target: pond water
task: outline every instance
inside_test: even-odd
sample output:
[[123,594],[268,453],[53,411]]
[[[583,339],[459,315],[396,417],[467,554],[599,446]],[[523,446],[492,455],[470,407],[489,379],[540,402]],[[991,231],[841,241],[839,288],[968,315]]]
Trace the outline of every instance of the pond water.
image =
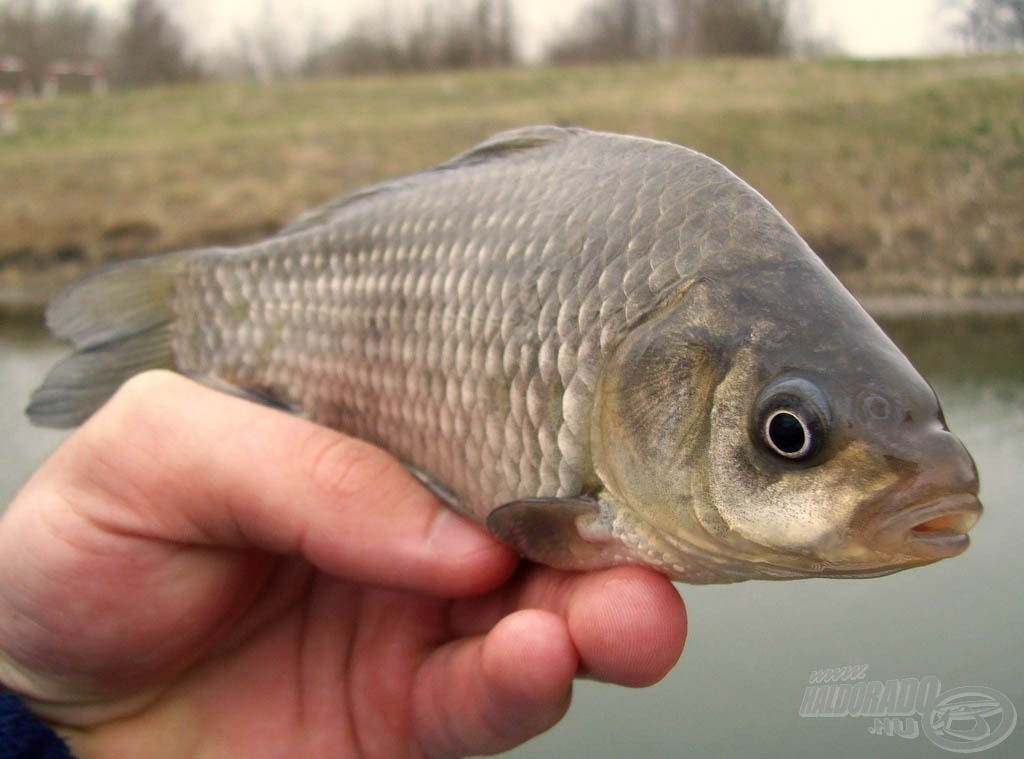
[[[578,683],[570,715],[555,729],[507,755],[511,757],[698,757],[713,756],[860,757],[864,756],[931,757],[951,755],[920,734],[915,739],[869,732],[875,726],[872,717],[801,718],[800,708],[812,671],[866,664],[865,681],[936,677],[944,691],[960,686],[981,686],[1002,692],[1024,716],[1024,605],[1022,601],[1024,516],[1024,317],[970,318],[889,321],[884,325],[940,394],[950,427],[963,439],[979,465],[985,514],[972,533],[972,547],[962,556],[927,567],[871,580],[811,580],[704,587],[678,586],[688,605],[690,636],[682,660],[662,684],[640,691],[587,682]],[[21,414],[29,393],[63,349],[36,329],[0,324],[0,505],[6,501],[65,434],[31,428]],[[1024,757],[1024,727],[1022,723],[1001,743],[981,753],[986,757]]]

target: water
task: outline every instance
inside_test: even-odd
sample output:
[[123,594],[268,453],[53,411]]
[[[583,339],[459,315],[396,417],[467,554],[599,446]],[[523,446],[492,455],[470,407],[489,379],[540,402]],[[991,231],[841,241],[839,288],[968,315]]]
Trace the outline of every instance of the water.
[[37,386],[46,370],[65,350],[61,344],[49,338],[40,326],[4,322],[0,318],[0,432],[0,510],[2,510],[31,473],[66,436],[65,432],[38,429],[30,425],[23,412],[32,389]]
[[[871,734],[869,717],[803,718],[797,714],[812,670],[850,665],[868,665],[866,680],[937,677],[945,689],[966,685],[992,687],[1009,697],[1024,718],[1024,611],[1020,598],[1024,573],[1024,478],[1021,453],[1024,449],[1024,318],[897,321],[884,325],[938,390],[949,422],[975,456],[980,472],[986,513],[972,533],[973,547],[962,557],[888,577],[861,581],[817,580],[704,587],[678,586],[688,605],[691,631],[682,660],[665,680],[653,688],[637,691],[588,682],[578,683],[571,714],[553,730],[508,755],[515,758],[576,756],[599,757],[745,756],[829,757],[951,757],[922,736],[912,739]],[[21,413],[29,392],[61,350],[36,330],[0,325],[0,502],[4,504],[64,434],[30,428]],[[1005,742],[980,754],[985,757],[1024,757],[1024,723]]]

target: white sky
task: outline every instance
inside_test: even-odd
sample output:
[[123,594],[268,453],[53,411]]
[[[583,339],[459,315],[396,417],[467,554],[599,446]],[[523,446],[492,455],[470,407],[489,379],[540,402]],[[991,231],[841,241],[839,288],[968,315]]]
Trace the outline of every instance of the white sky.
[[[952,44],[939,13],[942,0],[796,0],[794,7],[809,12],[814,29],[837,40],[844,51],[854,56],[877,57],[921,55],[949,49]],[[182,23],[189,27],[190,36],[204,49],[230,44],[237,29],[250,27],[268,12],[277,23],[285,27],[282,32],[294,40],[307,40],[314,33],[324,40],[343,30],[356,18],[378,6],[377,0],[179,0],[168,4]],[[527,53],[536,53],[547,39],[569,26],[585,0],[512,0]],[[119,14],[129,0],[85,0],[111,14]],[[391,0],[394,6],[415,9],[419,0]]]

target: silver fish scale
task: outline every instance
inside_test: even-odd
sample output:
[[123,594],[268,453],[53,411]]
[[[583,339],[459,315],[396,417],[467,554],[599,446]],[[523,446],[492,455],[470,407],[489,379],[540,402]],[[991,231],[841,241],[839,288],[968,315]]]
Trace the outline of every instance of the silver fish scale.
[[[709,204],[708,193],[727,184],[745,186],[708,158],[675,146],[636,139],[547,129],[534,147],[471,153],[441,168],[380,186],[333,207],[322,220],[247,248],[205,252],[190,260],[175,290],[177,368],[273,397],[320,422],[380,444],[456,493],[462,509],[483,519],[496,505],[521,498],[576,495],[594,481],[589,454],[589,417],[601,363],[629,323],[687,277],[687,272],[721,241],[682,232]],[[712,228],[705,219],[696,223],[702,232]]]

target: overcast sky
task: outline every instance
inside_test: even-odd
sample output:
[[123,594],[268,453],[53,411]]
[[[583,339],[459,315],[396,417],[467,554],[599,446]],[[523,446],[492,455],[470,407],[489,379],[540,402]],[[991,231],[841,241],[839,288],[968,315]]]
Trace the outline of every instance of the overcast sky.
[[[923,55],[949,49],[952,44],[938,10],[943,0],[796,0],[794,6],[809,11],[814,30],[835,39],[844,51],[854,56],[875,57]],[[231,43],[235,30],[252,25],[269,10],[275,20],[288,28],[281,30],[293,39],[308,38],[313,32],[327,39],[346,28],[354,19],[380,5],[379,0],[180,0],[170,5],[201,48],[208,49]],[[527,54],[536,54],[547,39],[570,25],[584,0],[513,0]],[[110,14],[121,13],[129,0],[87,0]],[[392,5],[415,7],[421,3],[416,0],[391,0]]]

